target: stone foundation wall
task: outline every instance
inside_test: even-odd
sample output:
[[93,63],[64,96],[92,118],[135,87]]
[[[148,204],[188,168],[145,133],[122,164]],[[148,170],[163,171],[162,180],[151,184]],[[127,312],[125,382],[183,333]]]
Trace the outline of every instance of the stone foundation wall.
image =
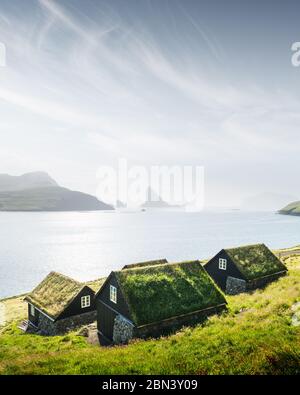
[[230,295],[235,295],[244,292],[253,290],[258,288],[262,288],[271,282],[276,280],[282,276],[286,275],[286,272],[281,272],[283,273],[279,273],[272,275],[268,276],[258,279],[246,282],[245,280],[240,279],[228,276],[227,278],[226,285],[226,293]]
[[226,282],[226,290],[225,292],[230,295],[235,295],[246,291],[247,287],[247,283],[245,280],[228,276]]
[[116,344],[126,344],[127,342],[133,338],[134,326],[134,325],[121,315],[117,315],[115,318],[114,322],[113,333],[113,343]]
[[56,333],[55,323],[52,321],[47,317],[44,314],[40,313],[39,316],[38,329],[37,333],[43,335],[54,336]]
[[95,321],[97,316],[96,311],[93,311],[79,315],[70,317],[60,320],[56,322],[51,321],[50,319],[41,313],[39,317],[38,329],[38,333],[42,335],[52,336],[62,334],[79,327],[83,325],[89,324]]
[[56,324],[56,333],[65,333],[69,331],[79,327],[83,325],[89,324],[97,320],[97,312],[93,311],[91,312],[69,317],[58,321],[54,324]]

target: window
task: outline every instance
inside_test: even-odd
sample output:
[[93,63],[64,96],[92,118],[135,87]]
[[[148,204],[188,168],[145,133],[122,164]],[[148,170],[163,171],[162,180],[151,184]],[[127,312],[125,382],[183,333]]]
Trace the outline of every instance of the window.
[[81,308],[85,308],[90,307],[90,295],[86,295],[86,296],[81,297]]
[[226,270],[227,266],[227,259],[220,258],[219,261],[219,269],[224,270]]
[[117,288],[112,285],[110,285],[110,299],[113,303],[117,303]]
[[35,309],[33,305],[30,305],[30,312],[31,316],[33,316],[34,318],[35,314]]

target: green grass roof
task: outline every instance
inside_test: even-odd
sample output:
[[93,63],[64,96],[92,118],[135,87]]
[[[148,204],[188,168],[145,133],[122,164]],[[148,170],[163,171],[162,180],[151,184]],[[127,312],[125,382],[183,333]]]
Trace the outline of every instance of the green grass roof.
[[236,248],[226,249],[225,250],[228,255],[236,265],[240,271],[245,277],[247,280],[251,280],[276,273],[287,269],[283,263],[263,244],[252,245],[244,246]]
[[31,303],[51,317],[51,318],[56,319],[65,308],[85,285],[57,272],[51,272],[31,293],[26,296],[25,300]]
[[134,323],[139,326],[156,322],[173,317],[190,313],[207,308],[226,303],[224,296],[219,290],[203,268],[199,261],[157,265],[131,269],[114,272],[116,276],[123,294],[128,304]]
[[31,303],[52,318],[55,319],[61,314],[68,305],[85,286],[87,286],[92,289],[95,293],[99,291],[107,278],[102,278],[95,280],[82,283],[64,275],[56,272],[51,272],[34,290],[25,297],[25,300]]
[[102,278],[95,280],[86,282],[85,285],[89,287],[96,293],[98,292],[106,280],[106,278]]
[[154,260],[137,263],[125,265],[122,269],[122,270],[135,268],[139,267],[150,266],[159,265],[163,264],[168,263],[167,259],[163,258],[165,259]]

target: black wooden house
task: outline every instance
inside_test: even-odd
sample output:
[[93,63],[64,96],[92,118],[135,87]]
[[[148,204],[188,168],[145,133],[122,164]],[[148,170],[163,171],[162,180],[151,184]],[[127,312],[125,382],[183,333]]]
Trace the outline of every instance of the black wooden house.
[[96,314],[95,293],[102,285],[105,279],[101,279],[88,283],[81,283],[57,272],[51,272],[32,292],[25,297],[25,301],[28,303],[28,320],[23,329],[34,328],[39,334],[50,335],[55,335],[60,334],[81,325],[90,323],[96,320]]
[[161,336],[183,326],[201,322],[208,316],[224,309],[226,305],[226,300],[215,284],[205,271],[199,261],[175,263],[156,263],[148,266],[144,264],[129,266],[122,270],[112,272],[96,295],[97,313],[97,324],[100,341],[105,344],[110,343],[126,343],[131,339],[137,337],[141,338]]
[[236,248],[223,249],[207,263],[204,267],[207,272],[224,292],[231,294],[235,294],[261,287],[287,273],[287,268],[271,250],[265,244],[257,244],[255,245],[249,245]]

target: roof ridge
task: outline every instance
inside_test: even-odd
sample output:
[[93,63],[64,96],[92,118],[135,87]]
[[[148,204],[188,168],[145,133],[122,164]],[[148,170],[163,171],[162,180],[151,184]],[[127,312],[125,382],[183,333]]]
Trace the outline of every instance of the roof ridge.
[[266,246],[265,243],[255,243],[253,244],[248,244],[240,246],[234,247],[224,248],[225,251],[238,249],[250,247],[262,246]]
[[165,258],[160,258],[156,259],[153,259],[139,262],[131,263],[124,265],[121,270],[127,270],[130,268],[141,267],[158,265],[163,264],[169,263],[167,259]]
[[[128,271],[144,270],[147,268],[151,268],[156,267],[154,268],[160,267],[164,267],[178,264],[191,263],[199,262],[201,264],[200,260],[196,259],[194,260],[187,261],[173,262],[169,262],[160,264],[143,266],[139,266],[128,268],[125,270]],[[122,273],[125,271],[123,270],[118,270],[114,271],[111,272],[115,273]]]
[[100,277],[93,280],[89,280],[82,283],[85,284],[97,281],[102,280],[107,278],[107,276],[102,276],[104,277]]
[[54,274],[58,276],[63,277],[68,280],[74,282],[72,283],[77,283],[79,285],[85,284],[85,282],[83,282],[76,280],[73,278],[62,273],[56,271],[52,271],[45,277],[47,277],[52,274]]

